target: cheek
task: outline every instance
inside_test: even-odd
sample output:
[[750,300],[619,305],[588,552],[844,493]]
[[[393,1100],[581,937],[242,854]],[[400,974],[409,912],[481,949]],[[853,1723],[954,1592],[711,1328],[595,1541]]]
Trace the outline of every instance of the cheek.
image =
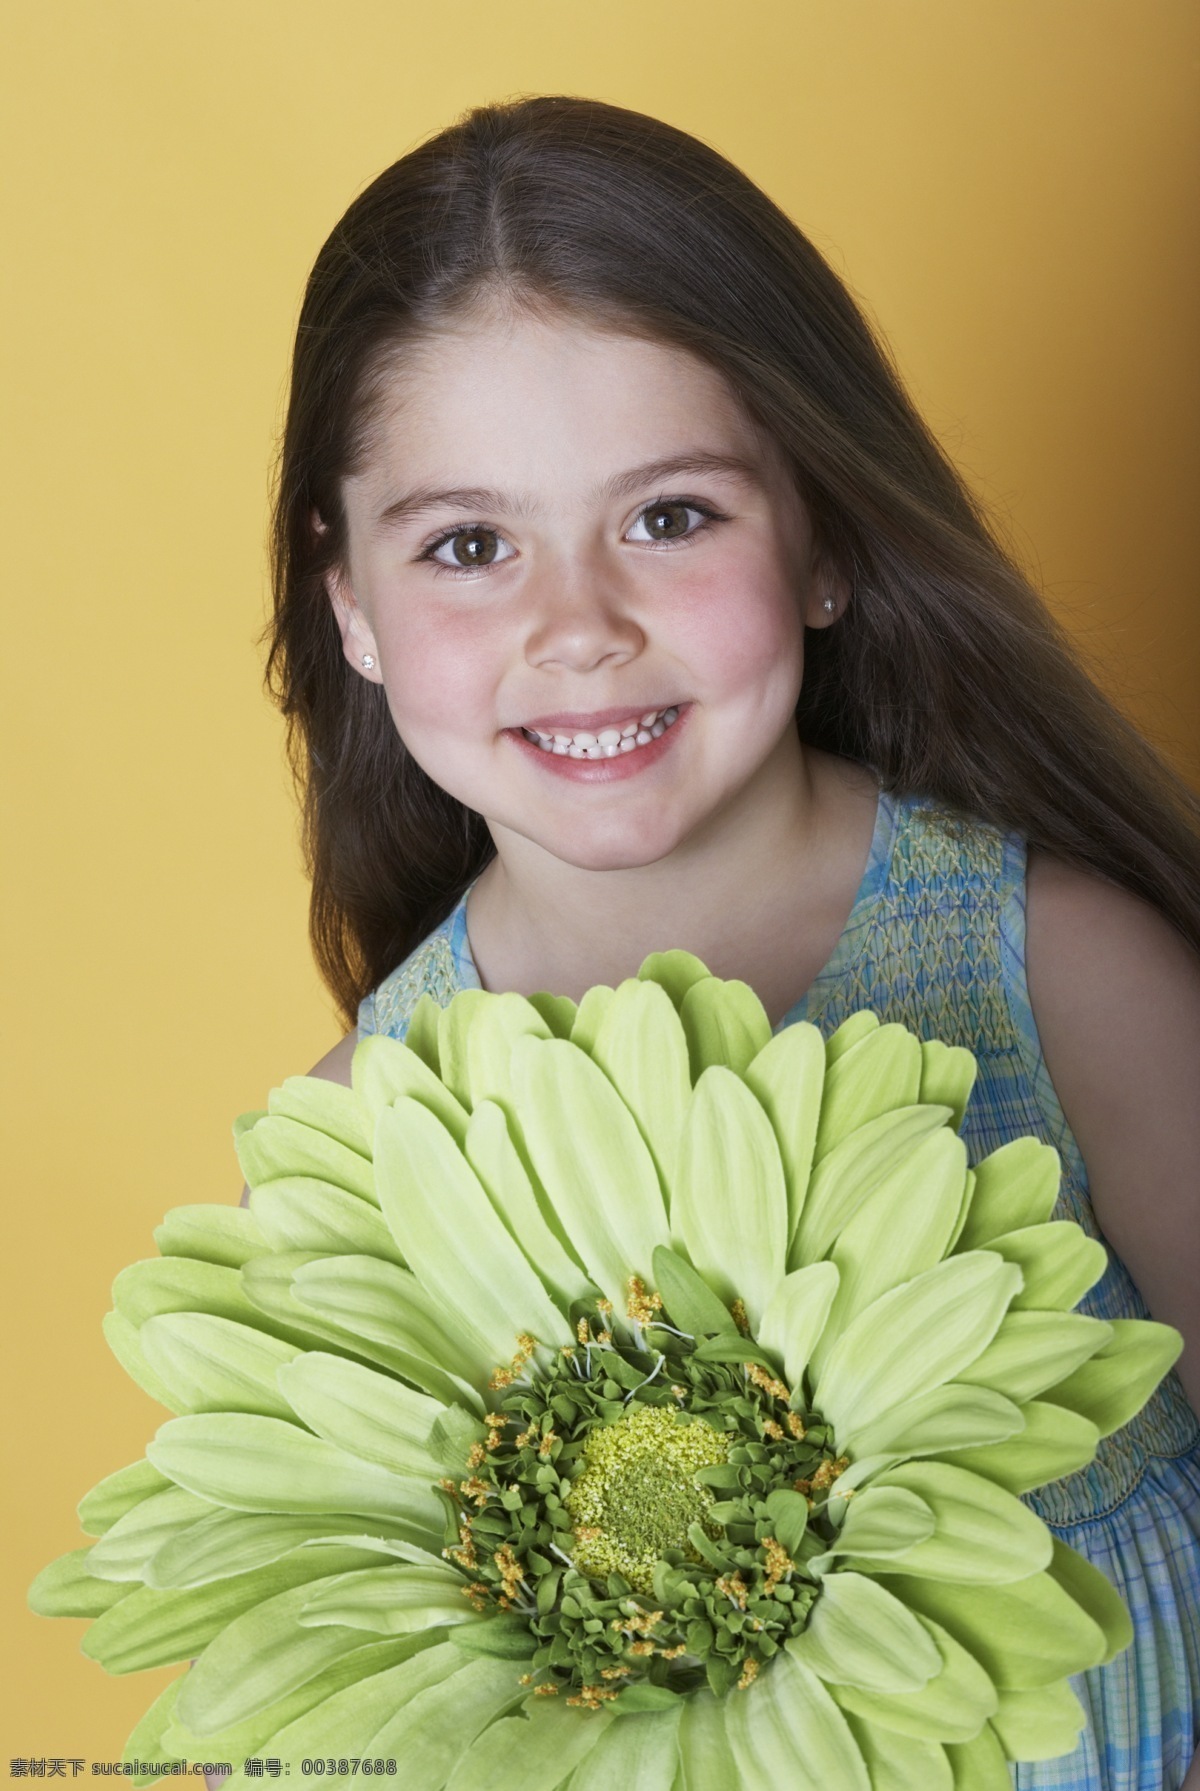
[[462,613],[453,617],[428,615],[419,619],[397,617],[393,625],[383,629],[380,640],[385,685],[394,722],[405,742],[417,747],[422,738],[445,733],[460,735],[472,717],[486,723],[492,718],[498,663],[496,645],[483,617]]
[[687,586],[686,600],[675,607],[675,624],[686,633],[690,644],[689,658],[715,689],[735,694],[742,687],[793,683],[798,680],[802,659],[803,630],[796,590],[777,565],[769,561],[756,564],[740,559],[723,567],[715,563]]

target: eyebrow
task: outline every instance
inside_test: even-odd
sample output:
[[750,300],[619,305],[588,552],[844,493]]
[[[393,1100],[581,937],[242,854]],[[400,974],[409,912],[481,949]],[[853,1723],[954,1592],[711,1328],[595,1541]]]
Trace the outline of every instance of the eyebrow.
[[[627,498],[646,486],[682,476],[732,476],[752,484],[762,484],[761,463],[748,457],[700,452],[692,452],[648,461],[604,480],[589,496],[589,502]],[[448,508],[464,512],[493,512],[528,517],[538,508],[528,497],[491,488],[461,487],[441,489],[422,487],[406,493],[387,505],[380,513],[376,522],[385,528],[437,509]]]

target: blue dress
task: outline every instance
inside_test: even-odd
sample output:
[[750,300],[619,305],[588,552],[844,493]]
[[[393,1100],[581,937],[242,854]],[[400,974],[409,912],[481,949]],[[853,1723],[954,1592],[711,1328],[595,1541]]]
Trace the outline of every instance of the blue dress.
[[[1055,1217],[1071,1219],[1098,1237],[1084,1163],[1049,1079],[1028,998],[1024,964],[1025,842],[984,824],[954,820],[927,803],[881,795],[868,864],[845,930],[824,970],[779,1025],[808,1019],[828,1035],[852,1012],[866,1006],[922,1036],[967,1047],[978,1060],[978,1076],[962,1130],[972,1163],[1019,1135],[1034,1134],[1057,1147],[1064,1172]],[[1113,1662],[1072,1681],[1089,1719],[1078,1746],[1070,1757],[1014,1768],[1019,1791],[1177,1791],[1200,1738],[1200,1427],[1172,1373],[1133,1422],[1102,1442],[1094,1463],[1025,1498],[1056,1534],[1096,1564],[1122,1592],[1133,1619],[1134,1643]],[[358,1032],[404,1036],[414,1003],[426,991],[443,1005],[460,989],[481,987],[466,938],[466,896],[443,924],[361,1004]],[[1078,1308],[1098,1318],[1147,1317],[1147,1308],[1123,1263],[1110,1250],[1108,1269]]]

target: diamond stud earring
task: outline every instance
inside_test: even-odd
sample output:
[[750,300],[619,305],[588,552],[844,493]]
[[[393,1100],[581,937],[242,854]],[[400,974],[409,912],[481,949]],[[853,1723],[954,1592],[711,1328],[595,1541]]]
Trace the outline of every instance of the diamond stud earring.
[[372,669],[375,664],[374,656],[369,653],[362,654],[362,666],[367,669]]
[[835,600],[830,597],[826,597],[823,601],[823,608],[828,613],[832,613],[836,607]]

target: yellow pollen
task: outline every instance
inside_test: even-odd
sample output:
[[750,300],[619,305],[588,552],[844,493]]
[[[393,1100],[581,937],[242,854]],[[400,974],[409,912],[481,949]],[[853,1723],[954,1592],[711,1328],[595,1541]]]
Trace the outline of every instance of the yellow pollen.
[[554,1443],[558,1440],[555,1431],[551,1428],[543,1436],[539,1445],[538,1455],[544,1459],[548,1458],[551,1454]]
[[784,1434],[782,1428],[773,1420],[766,1420],[762,1427],[764,1435],[769,1437],[773,1440],[783,1440]]
[[736,1328],[744,1335],[748,1335],[750,1331],[748,1316],[744,1302],[739,1298],[734,1300],[730,1309]]
[[849,1458],[844,1455],[834,1460],[822,1460],[811,1479],[810,1486],[813,1491],[827,1490],[849,1465]]
[[790,1410],[787,1416],[787,1426],[792,1436],[797,1440],[803,1440],[806,1435],[806,1429],[798,1413]]
[[753,1658],[749,1658],[745,1661],[741,1675],[737,1683],[739,1689],[747,1689],[754,1681],[758,1675],[759,1669],[759,1662]]
[[487,1451],[482,1443],[477,1442],[472,1445],[467,1458],[467,1466],[473,1469],[480,1467],[486,1461]]
[[740,1610],[745,1610],[747,1603],[747,1588],[739,1572],[735,1572],[732,1576],[721,1576],[716,1579],[715,1585],[718,1592],[730,1598]]
[[590,1333],[588,1321],[584,1318],[580,1318],[577,1323],[576,1330],[577,1339],[580,1345],[585,1346],[590,1342]]
[[751,1363],[746,1366],[747,1377],[756,1385],[774,1398],[787,1403],[790,1399],[790,1392],[783,1382],[770,1374],[759,1365]]
[[534,1687],[534,1696],[553,1696],[558,1694],[559,1690],[558,1684],[553,1682],[547,1682]]
[[662,1301],[660,1293],[648,1291],[642,1279],[637,1276],[631,1276],[628,1282],[627,1316],[634,1322],[640,1325],[647,1325],[652,1322],[654,1314],[662,1310]]

